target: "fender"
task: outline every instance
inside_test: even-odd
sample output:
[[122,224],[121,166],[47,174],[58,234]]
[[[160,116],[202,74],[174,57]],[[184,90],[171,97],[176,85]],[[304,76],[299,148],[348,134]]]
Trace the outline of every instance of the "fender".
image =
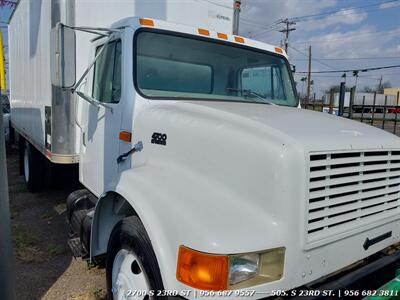
[[137,215],[141,220],[145,227],[148,234],[157,258],[163,280],[164,286],[167,287],[168,282],[167,278],[171,279],[171,274],[175,274],[176,260],[176,253],[169,251],[167,238],[165,240],[166,235],[158,221],[155,215],[150,208],[144,213],[142,205],[145,201],[141,196],[132,194],[133,190],[129,190],[129,194],[124,188],[120,188],[119,192],[113,191],[107,191],[101,195],[96,205],[91,232],[90,260],[97,256],[106,254],[109,238],[114,227],[121,220],[128,216]]
[[[279,220],[283,215],[278,216],[273,210],[267,210],[267,201],[262,194],[259,202],[248,201],[247,206],[243,207],[243,201],[251,199],[245,199],[243,194],[231,189],[231,186],[205,177],[203,173],[179,163],[169,164],[167,160],[154,160],[143,167],[139,167],[122,172],[114,191],[109,191],[103,195],[96,206],[92,229],[92,236],[91,257],[106,253],[109,235],[116,223],[126,216],[136,214],[141,220],[148,234],[158,261],[165,288],[170,289],[178,289],[187,288],[179,283],[175,278],[178,249],[181,244],[200,251],[218,254],[242,253],[269,249],[284,245],[287,235],[287,228]],[[281,193],[286,194],[283,189]]]

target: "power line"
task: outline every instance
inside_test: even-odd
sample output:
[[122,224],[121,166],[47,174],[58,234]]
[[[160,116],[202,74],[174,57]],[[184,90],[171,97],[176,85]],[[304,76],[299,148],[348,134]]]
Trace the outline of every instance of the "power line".
[[[263,30],[259,32],[252,34],[253,37],[266,33],[272,31],[277,30],[279,29],[278,24],[283,21],[281,19],[276,21],[275,22],[268,25],[264,25],[265,30]],[[257,23],[253,22],[253,25],[261,26]],[[247,20],[246,22],[248,22]]]
[[[376,3],[363,6],[353,7],[342,9],[316,14],[297,17],[289,17],[288,19],[292,21],[302,21],[301,19],[314,17],[319,16],[323,16],[337,13],[338,12],[342,12],[349,11],[351,12],[345,15],[351,14],[360,13],[362,12],[354,12],[354,10],[359,10],[363,8],[368,7],[376,6],[389,3],[395,3],[399,1],[400,1],[400,0],[389,0],[391,1],[378,2]],[[264,28],[269,28],[283,21],[283,19],[276,20],[276,21],[270,24],[266,25],[260,22],[255,22],[257,21],[241,18],[241,20],[245,21],[250,24],[257,25]],[[393,8],[393,6],[389,6],[391,7],[387,7],[379,8],[379,10],[385,10],[383,9]],[[208,1],[206,0],[201,0],[204,1]],[[367,11],[369,10],[365,10],[363,11]],[[259,34],[261,33],[257,33],[257,35]],[[200,0],[195,0],[198,1]],[[400,7],[400,2],[399,5]],[[394,6],[397,7],[399,6]]]
[[194,1],[201,2],[207,2],[214,5],[225,8],[231,9],[233,7],[231,6],[223,5],[223,4],[212,1],[206,0],[196,0]]
[[[317,17],[329,15],[338,13],[339,12],[344,12],[348,11],[352,12],[348,14],[355,14],[354,10],[359,10],[363,8],[371,7],[375,6],[379,6],[383,4],[391,3],[395,3],[399,1],[400,0],[391,0],[389,1],[377,2],[377,3],[361,6],[355,7],[351,7],[343,9],[335,10],[321,13],[317,14],[307,15],[298,17],[294,17],[290,20],[297,21],[303,21],[301,20]],[[382,7],[384,8],[380,8],[380,10],[385,9],[387,8]]]
[[294,27],[290,27],[293,25],[293,26],[297,23],[293,21],[289,21],[287,17],[286,19],[280,22],[280,23],[285,24],[285,27],[283,29],[279,30],[278,31],[285,34],[284,44],[286,53],[288,53],[289,41],[289,36],[290,32],[294,31],[297,29]]
[[[400,0],[391,0],[389,1],[378,2],[376,3],[362,6],[354,7],[325,12],[317,14],[295,17],[287,18],[291,21],[297,22],[303,21],[303,19],[308,19],[313,17],[317,17],[329,15],[334,14],[339,12],[343,12],[350,11],[343,15],[359,14],[363,12],[370,12],[374,10],[362,10],[362,8],[366,8],[375,6],[379,6],[383,4],[392,3],[396,3],[400,1]],[[277,20],[274,22],[266,25],[262,23],[247,19],[241,18],[241,20],[248,24],[258,26],[267,29],[259,32],[252,35],[254,37],[274,30],[273,28],[277,29],[276,25],[282,22],[282,19]],[[392,8],[393,6],[386,7],[381,7],[375,10],[382,10]],[[205,0],[195,0],[198,1],[206,1],[212,3],[211,1]],[[400,2],[399,5],[394,6],[394,7],[400,7]],[[353,11],[358,10],[360,11]]]
[[262,28],[267,29],[277,28],[277,25],[283,20],[278,20],[273,23],[268,24],[264,24],[250,20],[244,18],[240,18],[240,21],[247,24],[252,25],[258,26]]
[[396,29],[391,32],[385,31],[381,31],[369,32],[354,34],[348,35],[350,34],[344,34],[344,36],[336,38],[320,38],[303,41],[292,42],[292,44],[307,44],[315,42],[320,42],[324,43],[325,40],[325,42],[329,42],[339,40],[345,40],[350,38],[355,39],[362,37],[374,35],[381,35],[381,34],[386,36],[391,35],[395,35],[400,34],[400,29]]
[[276,25],[270,24],[271,25],[261,26],[251,22],[249,22],[246,20],[240,19],[240,23],[241,22],[248,25],[255,26],[259,26],[264,28],[265,29],[257,33],[251,33],[250,31],[249,37],[252,38],[258,35],[273,31],[277,30],[280,28]]
[[[396,68],[400,68],[400,65],[390,65],[392,66],[374,67],[357,69],[339,70],[321,71],[312,71],[311,73],[315,74],[332,73],[339,73],[358,72],[365,72],[378,70]],[[304,74],[309,72],[303,71],[299,72],[297,72],[295,73]]]
[[[312,60],[317,62],[326,67],[333,70],[337,70],[338,69],[325,63],[316,58],[312,58]],[[297,49],[292,46],[290,46],[290,48],[303,55],[306,57],[310,56],[305,53]],[[308,59],[309,58],[305,59],[308,60]]]

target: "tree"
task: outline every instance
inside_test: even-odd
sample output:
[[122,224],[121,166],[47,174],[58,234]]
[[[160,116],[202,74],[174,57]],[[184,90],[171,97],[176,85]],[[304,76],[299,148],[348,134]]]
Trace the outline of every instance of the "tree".
[[370,86],[366,86],[360,91],[367,93],[373,93],[374,92],[373,88],[369,87]]

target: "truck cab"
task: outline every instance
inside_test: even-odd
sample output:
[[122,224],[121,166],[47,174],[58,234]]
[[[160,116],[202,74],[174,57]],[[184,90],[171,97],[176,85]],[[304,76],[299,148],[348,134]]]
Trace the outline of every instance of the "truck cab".
[[335,116],[300,109],[291,70],[285,53],[281,48],[235,35],[153,19],[125,18],[114,24],[107,34],[93,40],[89,60],[93,64],[76,90],[76,122],[80,129],[80,180],[87,190],[72,193],[67,202],[71,234],[70,244],[75,253],[97,263],[106,260],[108,292],[116,299],[127,297],[142,299],[176,296],[192,299],[209,297],[213,298],[258,299],[294,289],[319,280],[361,261],[399,241],[400,144],[397,137],[376,128]]

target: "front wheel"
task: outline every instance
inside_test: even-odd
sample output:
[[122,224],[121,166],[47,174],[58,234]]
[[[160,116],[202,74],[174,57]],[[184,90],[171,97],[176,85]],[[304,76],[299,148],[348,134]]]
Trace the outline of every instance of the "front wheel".
[[163,284],[159,268],[156,257],[149,238],[142,223],[139,218],[135,216],[131,216],[121,221],[116,225],[111,234],[108,246],[106,266],[107,288],[109,299],[117,300],[124,299],[146,300],[149,299],[163,299],[163,297],[157,297],[157,291],[163,291]]

